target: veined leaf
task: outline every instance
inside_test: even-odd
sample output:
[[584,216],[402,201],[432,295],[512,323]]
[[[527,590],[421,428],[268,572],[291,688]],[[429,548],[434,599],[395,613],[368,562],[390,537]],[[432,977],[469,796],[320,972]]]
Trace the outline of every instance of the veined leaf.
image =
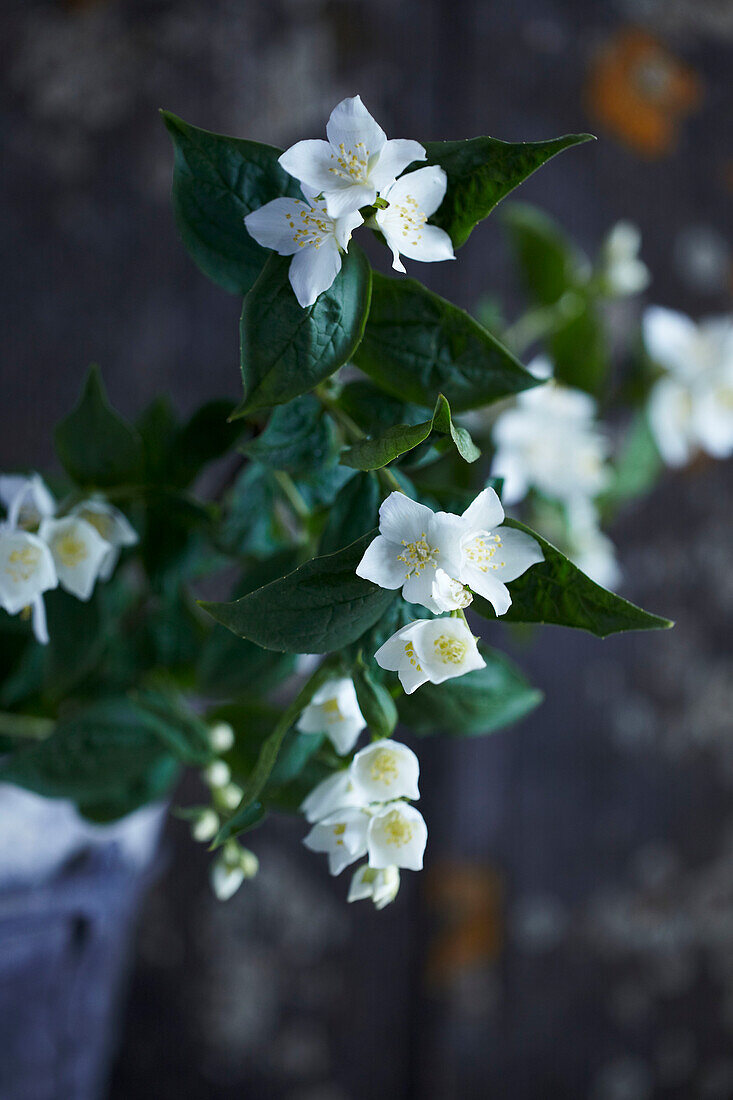
[[450,436],[462,458],[467,462],[474,462],[481,454],[479,448],[474,444],[468,431],[453,424],[449,402],[439,393],[432,419],[416,425],[400,424],[388,429],[381,437],[356,442],[343,453],[340,460],[342,464],[362,470],[378,469],[423,443],[433,431]]
[[94,365],[88,371],[79,403],[66,418],[58,424],[55,434],[55,443],[58,456],[65,470],[78,486],[85,488],[106,488],[123,484],[134,484],[141,479],[143,467],[142,442],[137,432],[112,409],[107,399],[98,366]]

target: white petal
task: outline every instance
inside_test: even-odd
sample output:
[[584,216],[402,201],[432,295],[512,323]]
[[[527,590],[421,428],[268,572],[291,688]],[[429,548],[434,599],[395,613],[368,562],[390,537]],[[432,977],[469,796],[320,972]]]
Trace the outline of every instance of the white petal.
[[311,214],[311,207],[306,203],[298,199],[278,198],[266,204],[249,214],[244,219],[246,228],[255,241],[263,247],[277,251],[281,255],[291,255],[299,251],[299,246],[295,236],[301,222],[301,213]]
[[690,377],[695,373],[694,352],[697,336],[697,328],[693,321],[684,314],[664,308],[652,306],[645,311],[642,322],[644,342],[651,358],[670,372],[682,378]]
[[327,189],[332,189],[342,185],[338,176],[331,170],[334,162],[333,151],[326,140],[303,140],[292,146],[280,156],[279,163],[284,170],[307,187],[313,197]]
[[434,613],[438,613],[440,609],[432,594],[436,572],[435,567],[425,567],[419,572],[404,579],[402,593],[404,599],[411,603],[419,605]]
[[445,171],[438,166],[428,166],[400,177],[387,192],[386,197],[390,205],[400,205],[409,195],[413,198],[422,212],[429,217],[438,209],[445,195],[447,184],[447,177]]
[[363,224],[363,219],[361,214],[356,209],[354,212],[338,218],[334,221],[334,236],[339,246],[343,251],[347,251],[351,236],[355,229]]
[[452,576],[456,576],[459,570],[462,556],[461,549],[461,541],[465,531],[465,525],[462,518],[452,513],[438,512],[431,515],[427,533],[427,540],[431,547],[437,550],[439,565]]
[[416,655],[421,666],[428,676],[431,682],[438,684],[448,679],[457,677],[475,669],[485,667],[485,662],[478,650],[475,639],[464,621],[458,618],[441,618],[429,621],[424,621],[419,632],[414,635],[414,646]]
[[0,532],[0,605],[12,616],[35,603],[36,598],[46,591],[56,587],[58,582],[54,562],[49,548],[39,536],[22,531],[5,530]]
[[230,899],[237,891],[243,883],[245,878],[244,871],[238,867],[232,867],[217,859],[213,865],[211,871],[211,883],[214,894],[219,900],[224,901]]
[[303,841],[304,845],[313,851],[327,853],[329,858],[329,869],[331,874],[336,875],[366,852],[366,834],[369,816],[357,808],[346,809],[331,815],[320,822],[315,824]]
[[506,583],[517,578],[533,565],[542,562],[545,558],[538,542],[525,532],[513,528],[502,526],[492,533],[498,535],[501,540],[493,560],[496,566],[494,575],[500,580]]
[[357,575],[376,584],[385,589],[397,589],[402,585],[405,579],[405,565],[397,559],[402,547],[379,534],[369,545],[356,569]]
[[370,178],[379,192],[389,188],[399,175],[413,162],[425,160],[427,156],[425,148],[417,141],[405,139],[393,139],[387,141],[381,151],[377,162],[370,172]]
[[139,542],[139,536],[125,515],[116,508],[105,501],[92,498],[82,502],[73,508],[70,514],[79,516],[84,519],[97,529],[98,533],[114,547],[127,547],[135,545]]
[[289,279],[299,304],[304,308],[311,307],[321,293],[330,288],[339,272],[342,264],[341,254],[334,239],[328,239],[318,248],[312,245],[308,245],[299,250],[294,256],[289,268]]
[[[455,259],[453,247],[450,237],[445,231],[435,226],[426,223],[415,238],[410,231],[406,236],[402,236],[399,245],[399,252],[408,258],[422,262],[438,262]],[[390,242],[390,247],[394,246]]]
[[423,817],[416,808],[401,802],[395,802],[387,805],[370,819],[367,835],[367,844],[370,868],[382,868],[396,866],[414,870],[422,869],[424,852],[427,839],[427,828]]
[[418,666],[407,665],[400,668],[398,672],[398,677],[405,694],[411,694],[429,680],[429,675]]
[[434,514],[431,509],[413,500],[400,491],[393,491],[382,503],[379,512],[379,529],[381,534],[397,545],[401,545],[403,540],[410,543],[421,538],[422,534],[427,533],[430,522]]
[[406,746],[391,739],[381,739],[371,744],[356,754],[350,768],[350,772],[355,789],[365,803],[387,801],[399,798],[419,799],[419,761],[414,752]]
[[329,142],[337,148],[342,144],[346,152],[357,151],[357,146],[362,143],[365,156],[371,158],[375,153],[380,153],[386,142],[386,134],[373,118],[358,96],[342,100],[332,111],[326,129]]
[[444,570],[439,568],[435,573],[432,590],[432,598],[441,613],[468,607],[473,599],[469,590],[459,581],[449,576]]
[[313,789],[303,802],[300,808],[309,823],[315,823],[330,815],[347,807],[359,806],[359,797],[356,793],[348,768],[336,772],[324,780]]
[[490,602],[498,616],[504,615],[512,603],[510,594],[505,584],[492,574],[487,574],[472,566],[466,566],[462,573],[462,579],[474,593],[481,596]]
[[504,510],[497,494],[493,488],[488,487],[481,491],[468,508],[463,512],[461,517],[465,524],[467,529],[474,531],[481,530],[491,531],[504,522]]
[[96,581],[110,545],[90,523],[78,517],[69,516],[61,519],[44,519],[39,530],[39,535],[50,547],[60,585],[82,601],[90,599]]
[[[352,184],[340,189],[324,190],[324,195],[329,216],[335,219],[340,219],[358,212],[360,207],[371,206],[375,201],[377,194],[376,188],[370,183],[362,184]],[[360,215],[358,225],[363,220]]]
[[688,389],[671,377],[661,379],[655,383],[648,400],[647,411],[650,428],[660,453],[665,463],[671,466],[682,466],[688,461],[691,453],[692,400]]
[[392,635],[374,654],[375,659],[382,668],[391,671],[397,671],[404,663],[408,663],[406,656],[406,646],[423,621],[418,619],[407,624]]
[[32,625],[34,636],[39,643],[44,645],[49,643],[49,638],[44,600],[42,595],[38,595],[33,602],[32,607]]
[[362,718],[350,717],[341,722],[328,727],[327,733],[337,753],[342,756],[348,754],[354,747],[362,730],[365,728],[366,724]]
[[503,479],[502,496],[507,504],[512,504],[521,500],[525,497],[529,487],[524,464],[519,454],[509,449],[499,449],[496,454],[491,469],[492,477]]
[[19,522],[33,524],[38,524],[43,517],[54,514],[56,506],[55,500],[40,476],[35,473],[29,476],[19,475],[0,475],[0,501],[5,507],[8,513],[8,523],[12,528]]

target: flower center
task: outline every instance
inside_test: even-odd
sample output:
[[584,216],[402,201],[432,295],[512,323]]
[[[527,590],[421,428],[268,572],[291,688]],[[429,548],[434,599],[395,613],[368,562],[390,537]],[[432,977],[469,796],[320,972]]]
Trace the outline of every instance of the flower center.
[[504,561],[493,561],[497,550],[501,548],[502,541],[499,535],[482,532],[474,537],[463,549],[468,562],[482,573],[488,573],[491,569],[495,570],[505,565]]
[[353,149],[347,150],[343,142],[338,145],[338,155],[332,151],[331,158],[335,163],[328,170],[339,178],[354,183],[365,183],[368,176],[369,151],[362,142],[358,142]]
[[467,649],[466,643],[450,635],[442,634],[435,640],[434,645],[438,659],[444,663],[457,664],[461,664],[464,659]]
[[370,765],[370,773],[372,780],[389,785],[392,781],[398,777],[398,767],[396,754],[392,751],[386,749],[382,749],[374,755]]
[[343,846],[344,842],[343,837],[346,831],[346,824],[341,823],[334,826],[333,831],[334,836],[336,839],[336,846]]
[[340,708],[338,700],[334,698],[329,699],[321,705],[324,715],[328,722],[344,721],[344,716]]
[[417,658],[413,644],[410,640],[405,645],[404,650],[409,662],[418,672],[423,672]]
[[412,825],[405,819],[399,811],[395,810],[387,815],[382,824],[382,829],[384,837],[386,843],[398,846],[402,846],[406,844],[412,839],[413,833]]
[[101,536],[109,541],[112,533],[113,525],[112,519],[106,514],[90,511],[83,511],[82,518],[96,529]]
[[14,584],[18,584],[28,580],[36,570],[40,559],[40,551],[35,547],[27,545],[20,549],[12,550],[8,557],[5,571],[11,578]]
[[333,231],[332,221],[325,212],[325,208],[319,206],[307,208],[304,204],[300,204],[297,209],[286,214],[290,228],[294,230],[293,241],[300,247],[311,245],[317,249],[332,235]]
[[80,539],[69,532],[56,539],[54,543],[54,549],[56,554],[64,565],[70,568],[75,568],[87,558],[88,554],[86,544]]
[[422,532],[420,539],[409,543],[402,539],[400,544],[405,548],[402,554],[398,555],[397,560],[403,562],[407,567],[406,580],[413,576],[418,576],[425,567],[437,568],[437,556],[439,552],[437,547],[431,547],[427,541],[426,533]]
[[408,194],[402,203],[391,204],[390,209],[394,211],[400,219],[402,236],[413,238],[411,244],[417,245],[422,236],[421,231],[427,220],[427,216],[420,208],[416,199]]

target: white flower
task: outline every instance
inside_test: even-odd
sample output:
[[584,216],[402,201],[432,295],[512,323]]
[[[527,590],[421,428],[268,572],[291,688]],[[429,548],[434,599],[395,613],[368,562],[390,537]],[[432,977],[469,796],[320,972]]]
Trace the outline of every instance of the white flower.
[[233,896],[245,880],[255,877],[259,869],[259,862],[255,854],[247,849],[242,848],[235,840],[226,841],[221,853],[214,862],[211,869],[211,884],[214,892],[219,900],[227,900]]
[[326,681],[314,694],[310,702],[303,711],[297,723],[297,730],[306,733],[325,733],[330,739],[339,755],[344,755],[351,751],[366,723],[360,710],[353,681],[345,677]]
[[427,829],[424,819],[417,809],[405,802],[399,801],[387,804],[371,817],[368,825],[366,842],[367,846],[369,868],[384,869],[394,866],[414,870],[422,869],[424,852],[427,839]]
[[[503,508],[494,490],[489,488],[482,491],[461,516],[432,510],[395,491],[384,500],[380,508],[380,533],[370,544],[356,569],[357,575],[388,589],[402,588],[404,598],[438,613],[451,603],[446,596],[447,583],[440,570],[451,580],[468,587],[491,602],[497,614],[504,614],[512,601],[505,583],[518,577],[532,565],[543,560],[538,544],[529,536],[513,528],[499,527],[504,521]],[[454,595],[459,591],[455,586],[451,586]]]
[[329,870],[332,875],[337,875],[347,866],[365,854],[367,850],[366,836],[369,819],[368,813],[357,807],[346,807],[337,811],[315,824],[303,841],[304,845],[314,852],[323,852],[328,854],[329,862]]
[[364,221],[358,211],[335,219],[328,214],[324,202],[307,194],[307,201],[288,198],[275,199],[249,214],[244,219],[248,232],[261,246],[274,250],[282,256],[293,256],[289,271],[289,280],[299,303],[303,309],[313,305],[319,295],[330,287],[341,269],[343,252],[347,250],[353,230]]
[[438,166],[429,166],[403,176],[381,195],[389,204],[387,208],[377,210],[371,221],[382,233],[393,255],[393,269],[405,273],[405,267],[399,258],[401,254],[409,258],[424,262],[436,262],[455,258],[451,239],[445,231],[427,223],[427,219],[438,209],[444,197],[447,185],[447,178],[444,170]]
[[316,195],[323,193],[328,213],[331,217],[338,218],[356,211],[361,207],[373,204],[378,194],[388,188],[410,163],[426,159],[426,150],[416,141],[400,139],[387,140],[386,135],[367,110],[358,95],[341,101],[331,114],[326,129],[328,140],[307,140],[298,142],[281,155],[279,162],[285,171],[297,179]]
[[450,577],[444,570],[439,568],[435,572],[432,588],[431,596],[439,611],[444,612],[465,608],[472,602],[473,596],[469,589],[458,581]]
[[390,866],[378,869],[369,867],[368,863],[354,871],[347,899],[350,902],[371,898],[376,908],[380,910],[393,901],[398,893],[400,884],[400,874],[398,866]]
[[[550,498],[566,502],[579,497],[595,496],[607,486],[610,475],[607,465],[608,444],[596,425],[596,403],[589,395],[551,380],[544,385],[525,391],[518,396],[513,407],[500,414],[494,425],[493,436],[496,452],[491,475],[503,479],[503,500],[509,504],[522,499],[532,487]],[[550,364],[541,356],[528,366],[537,377],[547,376]]]
[[419,762],[415,753],[406,746],[390,739],[380,739],[358,752],[351,763],[350,772],[356,795],[360,797],[364,803],[389,801],[400,798],[418,799]]
[[76,516],[69,516],[61,519],[45,518],[39,529],[39,535],[49,546],[56,568],[60,585],[83,602],[90,598],[96,581],[111,546],[89,522]]
[[336,772],[317,785],[304,800],[300,808],[306,819],[311,824],[322,820],[337,811],[344,809],[361,805],[362,799],[357,794],[353,783],[350,769],[344,769]]
[[111,576],[119,559],[121,548],[137,545],[139,539],[137,533],[122,512],[105,501],[97,498],[91,498],[75,506],[70,514],[84,519],[96,529],[100,536],[110,544],[105,558],[99,570],[99,578],[106,582]]
[[650,394],[648,409],[650,426],[661,455],[667,465],[682,466],[698,448],[719,459],[733,454],[733,316],[706,319],[697,324],[683,314],[659,307],[649,307],[643,318],[644,342],[651,358],[668,373],[656,382]]
[[55,500],[40,476],[35,473],[27,477],[23,475],[0,475],[0,501],[7,510],[7,526],[37,527],[44,517],[53,515],[56,508]]
[[621,579],[621,571],[616,558],[616,551],[613,542],[601,530],[597,511],[592,502],[587,500],[577,500],[569,507],[567,512],[568,536],[567,555],[585,574],[597,583],[608,589],[616,589]]
[[601,248],[601,273],[609,293],[619,296],[633,295],[644,290],[650,282],[650,272],[639,256],[641,237],[639,229],[633,224],[627,221],[620,221],[612,227]]
[[436,684],[486,666],[478,650],[476,641],[463,619],[446,617],[432,620],[417,620],[400,629],[377,650],[374,656],[381,668],[397,672],[403,688],[408,695],[428,681]]
[[0,531],[0,605],[11,616],[31,607],[34,634],[39,642],[47,644],[49,640],[42,594],[58,585],[58,578],[52,555],[46,543],[38,536],[25,531],[2,527]]

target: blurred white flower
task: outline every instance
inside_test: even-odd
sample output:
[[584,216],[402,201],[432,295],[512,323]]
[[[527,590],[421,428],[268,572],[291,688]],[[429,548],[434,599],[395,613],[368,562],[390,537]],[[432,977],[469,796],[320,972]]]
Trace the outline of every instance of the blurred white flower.
[[315,823],[342,809],[358,806],[362,805],[362,799],[357,793],[353,783],[350,769],[343,769],[336,772],[317,785],[304,800],[300,808],[309,823]]
[[371,898],[376,909],[381,909],[396,899],[400,884],[400,874],[398,866],[393,866],[377,869],[365,864],[354,872],[347,899],[350,902]]
[[389,204],[384,208],[378,209],[369,223],[380,230],[393,255],[393,269],[405,274],[405,268],[399,254],[423,262],[438,262],[455,258],[450,236],[443,230],[436,226],[428,224],[428,219],[439,207],[445,195],[447,184],[446,172],[438,166],[429,166],[404,175],[380,196]]
[[705,319],[698,324],[683,314],[659,307],[651,307],[644,314],[643,325],[644,342],[651,359],[667,373],[655,383],[650,394],[648,408],[649,423],[662,458],[668,465],[681,466],[699,449],[716,458],[724,458],[733,453],[733,315]]
[[200,811],[193,820],[191,827],[191,833],[194,840],[204,843],[213,839],[219,831],[220,823],[219,816],[213,808],[205,808]]
[[385,869],[393,866],[414,870],[421,870],[423,865],[423,856],[427,840],[427,829],[424,819],[417,809],[405,802],[397,801],[387,804],[374,814],[369,821],[366,840],[369,867],[379,869]]
[[0,502],[5,507],[7,514],[7,524],[11,527],[37,527],[43,518],[55,514],[56,502],[39,474],[34,473],[28,476],[22,475],[0,475]]
[[356,796],[361,798],[364,803],[390,801],[399,798],[418,799],[419,762],[415,753],[406,746],[390,739],[379,739],[356,754],[350,768],[350,773]]
[[327,140],[306,140],[298,142],[281,155],[279,162],[285,171],[297,179],[316,195],[323,194],[329,217],[339,218],[357,211],[361,207],[373,204],[378,194],[388,188],[410,163],[426,160],[426,150],[417,141],[402,139],[389,139],[357,96],[343,100],[333,109],[326,128]]
[[38,535],[4,526],[0,530],[0,606],[10,615],[18,614],[27,608],[31,609],[34,634],[39,642],[46,645],[48,641],[43,593],[56,587],[58,583],[57,572],[51,552],[45,542]]
[[212,865],[210,874],[212,889],[219,900],[227,900],[233,896],[245,880],[255,877],[259,869],[259,862],[255,854],[249,850],[241,847],[235,840],[229,840],[225,844],[221,852]]
[[44,518],[39,528],[39,536],[48,544],[55,564],[59,582],[62,587],[82,601],[89,600],[111,546],[88,521],[72,515],[60,519]]
[[[493,436],[496,452],[491,475],[503,479],[503,500],[507,503],[519,502],[532,487],[550,498],[566,503],[579,497],[594,497],[607,486],[610,475],[607,465],[608,445],[596,422],[596,402],[587,393],[551,381],[519,394],[513,407],[500,414],[494,425]],[[537,357],[528,367],[537,377],[547,377],[552,370],[545,357]]]
[[303,841],[306,847],[315,852],[327,853],[329,861],[329,870],[332,875],[337,875],[347,866],[365,854],[367,850],[366,838],[369,815],[365,810],[357,807],[346,807],[331,814],[314,825]]
[[568,536],[567,555],[584,573],[598,584],[609,589],[615,589],[621,581],[621,570],[616,559],[616,549],[611,539],[601,531],[598,513],[592,501],[577,499],[568,507],[567,516]]
[[360,710],[353,681],[347,676],[326,681],[314,694],[309,704],[303,710],[296,727],[300,731],[306,733],[326,733],[339,754],[344,755],[351,751],[366,723]]
[[476,640],[463,620],[459,618],[443,617],[432,620],[415,620],[399,630],[375,652],[375,660],[382,668],[397,672],[404,691],[409,694],[428,681],[438,684],[486,665],[478,650]]
[[635,225],[627,221],[619,221],[611,229],[601,247],[601,274],[608,292],[616,296],[625,296],[639,293],[647,287],[650,281],[650,272],[639,256],[641,241],[640,231]]
[[94,497],[75,505],[70,514],[81,518],[95,528],[101,537],[109,543],[109,548],[99,570],[99,580],[106,581],[110,578],[117,564],[122,548],[136,545],[140,539],[124,514],[118,509],[102,499]]

